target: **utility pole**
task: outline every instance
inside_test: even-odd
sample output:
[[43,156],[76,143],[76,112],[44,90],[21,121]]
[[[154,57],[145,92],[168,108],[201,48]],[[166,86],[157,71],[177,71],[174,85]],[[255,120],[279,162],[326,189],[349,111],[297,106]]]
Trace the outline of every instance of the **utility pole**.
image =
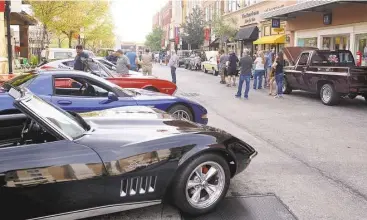
[[11,74],[13,73],[12,62],[12,52],[11,37],[10,20],[11,7],[10,9],[11,2],[12,1],[8,0],[4,3],[6,4],[5,9],[5,13],[7,33],[7,40],[8,58],[8,62],[9,74]]

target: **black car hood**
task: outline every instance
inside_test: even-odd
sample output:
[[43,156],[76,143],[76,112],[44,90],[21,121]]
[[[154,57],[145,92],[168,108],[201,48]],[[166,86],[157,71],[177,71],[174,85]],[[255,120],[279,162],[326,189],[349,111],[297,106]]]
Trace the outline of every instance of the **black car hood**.
[[115,159],[113,155],[118,155],[122,153],[127,157],[139,153],[147,152],[159,149],[170,148],[173,146],[198,145],[199,144],[205,146],[222,142],[232,137],[231,135],[221,130],[187,121],[174,119],[168,114],[160,110],[142,106],[134,106],[130,107],[124,107],[105,110],[104,111],[84,113],[80,115],[93,127],[85,136],[75,141],[79,143],[92,148],[100,154],[103,154],[104,159],[111,160]]

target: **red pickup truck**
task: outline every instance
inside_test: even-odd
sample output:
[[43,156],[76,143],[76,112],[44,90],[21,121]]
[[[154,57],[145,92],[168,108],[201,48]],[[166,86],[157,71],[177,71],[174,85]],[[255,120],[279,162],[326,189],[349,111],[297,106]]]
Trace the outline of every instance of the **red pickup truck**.
[[285,47],[283,51],[289,64],[284,67],[284,79],[283,90],[284,94],[288,94],[292,92],[292,90],[303,90],[319,94],[323,104],[328,105],[337,105],[341,97],[348,97],[353,99],[358,95],[362,95],[367,100],[367,67],[360,67],[356,66],[354,58],[352,54],[349,50],[339,50],[335,51],[325,50],[319,50],[315,48],[297,47]]

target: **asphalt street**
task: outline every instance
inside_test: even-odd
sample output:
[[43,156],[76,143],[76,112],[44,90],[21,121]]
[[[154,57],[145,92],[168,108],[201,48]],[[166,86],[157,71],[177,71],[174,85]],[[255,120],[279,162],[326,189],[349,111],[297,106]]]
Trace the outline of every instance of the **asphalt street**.
[[[246,141],[257,149],[259,154],[246,171],[232,179],[228,196],[276,195],[286,207],[291,212],[299,219],[339,219],[358,220],[367,219],[367,137],[365,127],[367,123],[367,105],[363,99],[359,98],[353,100],[345,99],[341,101],[340,105],[331,107],[323,105],[315,95],[295,90],[291,95],[287,95],[282,99],[276,99],[268,95],[268,91],[262,90],[250,90],[249,100],[235,98],[236,88],[229,88],[219,84],[219,78],[212,75],[178,68],[177,73],[177,84],[179,89],[176,95],[183,96],[201,103],[208,111],[209,125],[223,129]],[[180,219],[179,211],[168,205],[164,205],[95,218],[97,219]],[[154,65],[153,74],[161,78],[171,79],[169,66]]]

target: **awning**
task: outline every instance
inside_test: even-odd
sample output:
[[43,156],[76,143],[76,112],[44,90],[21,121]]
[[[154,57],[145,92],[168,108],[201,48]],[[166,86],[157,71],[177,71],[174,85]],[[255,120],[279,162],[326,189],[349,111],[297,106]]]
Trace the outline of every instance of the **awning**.
[[217,38],[208,45],[211,46],[212,46],[216,44],[219,44],[219,38]]
[[10,17],[11,21],[10,24],[13,25],[37,25],[38,22],[37,21],[34,17],[28,14],[24,11],[20,11],[22,12],[11,12]]
[[258,36],[259,30],[257,26],[251,26],[253,27],[248,27],[242,28],[238,31],[234,39],[238,41],[249,40],[254,40],[258,39]]
[[367,1],[363,0],[356,0],[352,1],[344,0],[313,0],[311,1],[305,1],[292,5],[276,10],[264,13],[259,16],[263,19],[284,19],[293,18],[298,16],[300,12],[319,12],[324,13],[322,12],[329,11],[335,4],[348,3],[367,3]]
[[252,43],[255,44],[284,44],[286,41],[286,37],[283,33],[283,35],[279,35],[267,36],[260,38]]

